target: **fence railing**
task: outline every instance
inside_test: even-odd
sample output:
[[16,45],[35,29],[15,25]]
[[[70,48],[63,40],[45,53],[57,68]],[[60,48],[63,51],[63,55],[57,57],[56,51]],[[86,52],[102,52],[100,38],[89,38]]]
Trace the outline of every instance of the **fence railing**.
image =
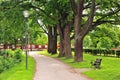
[[31,44],[33,45],[28,45],[27,47],[25,46],[20,46],[22,45],[18,46],[10,45],[12,46],[7,45],[9,46],[3,45],[0,46],[0,50],[7,49],[13,49],[13,50],[17,48],[23,49],[27,49],[26,48],[30,50],[40,50],[47,49],[48,46],[46,45],[37,45]]

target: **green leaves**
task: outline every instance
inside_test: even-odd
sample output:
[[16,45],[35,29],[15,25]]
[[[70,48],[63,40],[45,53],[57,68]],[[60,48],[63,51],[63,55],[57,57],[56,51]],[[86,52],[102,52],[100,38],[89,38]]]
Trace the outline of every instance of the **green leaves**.
[[[1,39],[5,39],[4,41],[6,42],[10,40],[9,39],[7,36],[11,37],[10,42],[12,42],[14,38],[17,39],[21,37],[25,34],[25,29],[26,31],[24,24],[25,26],[24,18],[22,12],[22,11],[26,9],[30,10],[29,25],[30,23],[30,31],[32,31],[33,32],[29,34],[34,35],[32,33],[36,32],[36,30],[34,31],[33,27],[39,27],[39,28],[36,29],[40,29],[39,24],[38,26],[37,21],[38,18],[41,19],[44,25],[47,26],[46,28],[49,26],[53,26],[59,22],[57,21],[60,21],[62,26],[64,26],[67,22],[68,21],[73,21],[73,14],[71,9],[70,0],[1,0],[0,3],[0,31],[1,31],[0,35]],[[119,17],[120,15],[119,10],[119,6],[120,0],[96,0],[97,11],[96,12],[94,21],[108,21],[112,23],[112,24],[119,25],[120,20]],[[100,28],[96,31],[94,31],[95,34],[93,35],[92,33],[91,37],[95,37],[106,36],[110,37],[110,39],[117,39],[113,42],[117,47],[118,40],[119,40],[117,36],[116,37],[116,33],[110,30],[108,30],[112,32],[108,32],[105,28]],[[89,14],[88,14],[90,10],[89,9],[91,4],[91,0],[84,0],[84,6],[88,5],[88,7],[84,9],[88,13],[81,18],[84,19],[83,24],[84,25],[86,21]],[[97,43],[98,40],[99,42],[99,38],[95,38],[97,39],[92,41],[95,43]],[[101,31],[105,32],[105,34],[99,33],[99,31]],[[117,11],[117,10],[119,11],[114,14],[110,14],[113,12]],[[75,1],[77,5],[77,0],[75,0]],[[4,42],[2,40],[0,42]],[[105,39],[108,40],[109,42],[109,39]],[[106,26],[108,26],[107,24]],[[40,31],[41,33],[41,30]]]
[[100,25],[102,26],[98,27],[90,33],[90,36],[89,34],[91,41],[92,39],[93,45],[94,47],[98,48],[102,48],[111,49],[113,47],[118,47],[120,43],[119,39],[120,41],[119,34],[120,32],[119,27],[110,25],[111,24],[103,24],[105,25]]
[[21,62],[22,60],[22,50],[18,49],[14,51],[13,51],[9,49],[1,51],[0,52],[0,73],[12,67],[17,63]]

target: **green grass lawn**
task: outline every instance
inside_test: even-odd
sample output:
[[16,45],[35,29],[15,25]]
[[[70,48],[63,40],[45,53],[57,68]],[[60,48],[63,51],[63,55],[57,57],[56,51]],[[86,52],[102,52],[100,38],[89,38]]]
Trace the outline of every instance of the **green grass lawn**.
[[[73,58],[69,59],[65,59],[64,57],[62,58],[58,58],[61,60],[74,68],[90,68],[90,62],[91,60],[95,60],[97,58],[102,58],[102,60],[101,69],[99,70],[92,69],[89,71],[82,73],[93,79],[94,80],[120,80],[120,58],[110,57],[99,56],[95,56],[88,54],[84,54],[84,61],[80,63],[78,62],[74,63],[73,60],[74,62]],[[48,52],[44,51],[39,53],[42,54],[56,58],[57,58],[57,54],[55,55],[51,55],[46,53]]]
[[26,70],[25,60],[25,56],[22,58],[24,58],[23,61],[18,64],[17,64],[12,68],[8,70],[3,72],[3,73],[0,74],[0,80],[33,80],[34,72],[35,68],[33,67],[35,67],[35,63],[32,57],[29,57],[28,60],[28,70]]

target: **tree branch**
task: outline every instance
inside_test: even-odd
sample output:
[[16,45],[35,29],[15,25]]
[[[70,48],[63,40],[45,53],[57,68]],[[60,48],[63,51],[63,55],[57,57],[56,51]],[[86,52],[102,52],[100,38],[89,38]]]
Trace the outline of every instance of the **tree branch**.
[[55,19],[45,12],[46,11],[42,9],[31,4],[30,6],[29,4],[30,7],[36,10],[37,9],[45,14],[45,15],[53,20],[55,20]]
[[47,29],[46,31],[43,27],[43,25],[41,25],[37,22],[40,26],[44,32],[45,33],[48,35]]
[[117,22],[114,20],[101,20],[103,21],[99,21],[93,22],[91,29],[92,29],[99,25],[107,23],[114,24]]
[[[92,0],[91,12],[86,23],[83,28],[82,32],[80,32],[79,36],[82,35],[82,36],[86,35],[92,26],[93,18],[94,18],[95,8],[95,0]],[[79,38],[81,38],[80,36]]]
[[110,16],[116,14],[120,11],[120,8],[117,9],[113,11],[113,10],[109,12],[104,15],[100,15],[103,16],[96,21],[100,21],[108,16]]
[[75,2],[75,0],[70,0],[71,6],[74,13],[75,14],[77,14],[77,6]]

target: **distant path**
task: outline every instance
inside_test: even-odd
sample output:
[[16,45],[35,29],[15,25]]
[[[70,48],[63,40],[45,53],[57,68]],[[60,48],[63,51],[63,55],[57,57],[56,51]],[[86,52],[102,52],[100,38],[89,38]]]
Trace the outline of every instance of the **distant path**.
[[36,54],[36,52],[30,52],[30,55],[33,56],[34,60],[35,58],[36,64],[36,70],[34,78],[34,80],[92,80],[88,78],[87,77],[82,75],[82,74],[75,72],[75,70],[74,70],[68,66],[61,62],[55,59],[48,57],[47,57],[43,55]]

